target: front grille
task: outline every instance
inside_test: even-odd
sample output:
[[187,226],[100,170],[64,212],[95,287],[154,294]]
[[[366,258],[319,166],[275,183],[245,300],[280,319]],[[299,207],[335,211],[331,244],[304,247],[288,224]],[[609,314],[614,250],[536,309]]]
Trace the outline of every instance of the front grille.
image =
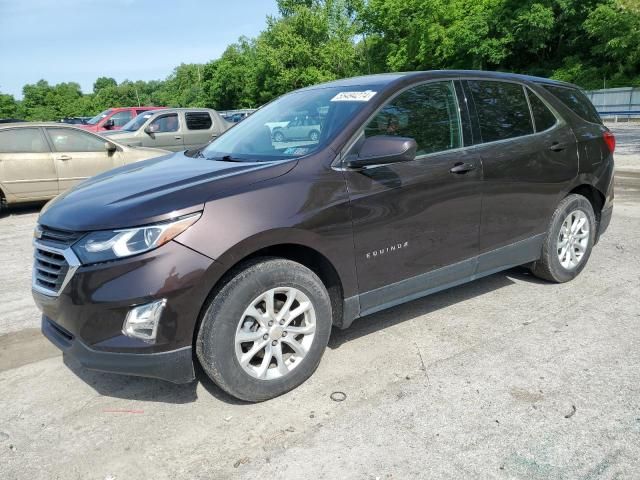
[[35,246],[32,285],[33,289],[48,296],[57,296],[70,280],[80,263],[73,251],[70,247],[85,234],[52,228],[38,224],[35,233],[34,248]]
[[37,228],[40,230],[40,239],[41,241],[63,249],[70,246],[78,240],[82,235],[82,233],[73,232],[51,228],[40,224]]
[[36,244],[35,249],[34,276],[34,285],[57,294],[62,287],[69,270],[69,265],[62,252],[47,250]]

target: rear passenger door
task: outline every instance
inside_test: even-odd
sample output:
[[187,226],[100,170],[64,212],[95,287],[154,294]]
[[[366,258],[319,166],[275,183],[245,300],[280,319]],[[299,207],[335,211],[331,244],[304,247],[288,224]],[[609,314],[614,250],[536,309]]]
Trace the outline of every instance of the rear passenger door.
[[30,128],[13,128],[0,130],[0,183],[5,192],[20,199],[44,199],[53,197],[58,194],[58,178],[52,155],[41,128],[37,127]]
[[185,128],[183,132],[184,145],[184,149],[191,149],[204,146],[217,136],[217,130],[209,112],[203,111],[188,111],[184,113],[185,123]]
[[463,82],[471,109],[475,114],[475,128],[479,142],[477,149],[483,164],[483,204],[480,237],[480,257],[478,271],[482,273],[506,264],[521,264],[538,258],[544,233],[561,194],[577,174],[578,162],[574,136],[567,124],[550,106],[528,87],[514,82],[490,80],[468,80]]

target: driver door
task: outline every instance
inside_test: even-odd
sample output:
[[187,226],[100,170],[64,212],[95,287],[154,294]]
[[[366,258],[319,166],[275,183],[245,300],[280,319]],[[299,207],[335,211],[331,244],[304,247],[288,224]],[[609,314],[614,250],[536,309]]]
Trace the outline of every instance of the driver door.
[[151,147],[174,151],[181,151],[185,149],[182,132],[180,116],[176,113],[171,113],[157,116],[148,126],[150,132],[144,135],[142,143],[144,147]]
[[96,135],[73,128],[55,127],[46,127],[45,131],[53,148],[54,163],[58,174],[58,186],[61,193],[88,178],[121,165],[121,158],[118,151],[107,151],[105,146],[106,140]]
[[[481,214],[481,190],[482,168],[479,155],[463,147],[461,118],[452,81],[440,81],[417,85],[392,98],[370,121],[364,128],[361,136],[396,135],[415,139],[419,147],[414,161],[370,167],[360,171],[348,170],[344,172],[351,201],[357,274],[360,292],[360,307],[364,315],[421,295],[429,290],[454,283],[473,274],[479,246],[479,229]],[[451,168],[464,164],[469,168],[462,172]]]

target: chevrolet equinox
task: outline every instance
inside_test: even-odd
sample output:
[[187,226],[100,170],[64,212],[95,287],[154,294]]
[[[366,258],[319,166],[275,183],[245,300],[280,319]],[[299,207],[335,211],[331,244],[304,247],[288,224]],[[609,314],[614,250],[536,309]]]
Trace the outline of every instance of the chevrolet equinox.
[[[245,401],[260,401],[283,394],[304,382],[317,368],[333,327],[346,328],[357,318],[518,265],[526,265],[538,277],[553,282],[566,282],[580,274],[612,215],[615,140],[581,90],[571,84],[521,75],[468,71],[439,71],[367,76],[336,81],[295,91],[268,104],[201,150],[178,153],[114,169],[86,181],[49,203],[42,211],[34,235],[33,296],[42,313],[43,335],[88,369],[165,379],[179,384],[193,381],[195,362],[226,392]],[[318,136],[274,136],[269,126],[295,116],[317,125]]]

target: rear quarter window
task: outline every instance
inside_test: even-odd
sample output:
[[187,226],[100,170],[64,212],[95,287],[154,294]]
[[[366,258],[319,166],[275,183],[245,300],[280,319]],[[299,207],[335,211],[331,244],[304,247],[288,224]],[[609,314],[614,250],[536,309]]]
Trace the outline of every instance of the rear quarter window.
[[584,120],[594,123],[601,124],[602,122],[595,108],[584,93],[578,89],[569,87],[549,85],[543,85],[544,88],[555,96],[565,105]]
[[185,117],[188,130],[206,130],[212,127],[212,121],[211,117],[208,112],[186,112]]

